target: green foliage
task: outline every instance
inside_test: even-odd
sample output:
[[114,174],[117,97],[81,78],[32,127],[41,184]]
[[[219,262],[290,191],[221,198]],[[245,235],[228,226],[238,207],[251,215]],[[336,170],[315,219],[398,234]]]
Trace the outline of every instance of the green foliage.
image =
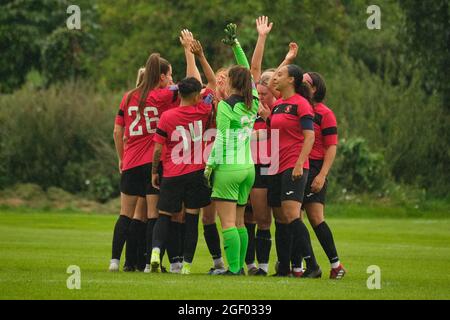
[[450,52],[449,48],[450,40],[450,4],[448,0],[437,0],[424,2],[419,0],[405,0],[400,3],[404,9],[406,20],[406,38],[408,42],[408,46],[413,49],[408,52],[408,56],[411,62],[413,68],[418,68],[424,71],[422,85],[429,94],[436,91],[443,93],[444,104],[448,112],[450,109],[450,82],[448,76],[448,72],[450,68]]
[[67,1],[51,0],[26,1],[22,0],[14,0],[0,4],[0,52],[2,52],[2,58],[0,61],[0,92],[11,92],[15,89],[19,88],[24,82],[27,74],[32,68],[41,69],[40,49],[42,44],[42,40],[58,26],[64,24],[65,10],[67,7]]
[[[305,69],[320,72],[326,80],[328,95],[326,103],[335,111],[339,126],[339,136],[347,141],[338,148],[338,162],[333,170],[338,176],[336,190],[375,191],[385,195],[389,191],[401,200],[402,191],[395,191],[393,185],[410,186],[416,190],[426,190],[426,197],[445,197],[450,195],[450,132],[448,64],[450,57],[447,47],[449,40],[449,6],[446,0],[429,1],[406,0],[399,3],[392,0],[378,1],[382,14],[381,30],[368,30],[366,26],[368,0],[239,1],[235,0],[186,1],[104,0],[80,0],[82,31],[65,29],[67,1],[47,0],[26,1],[14,0],[0,6],[0,92],[10,92],[21,87],[27,78],[27,85],[12,95],[0,97],[0,188],[19,182],[34,182],[46,188],[53,185],[72,192],[87,192],[100,201],[116,194],[118,179],[116,158],[111,137],[113,117],[122,93],[133,86],[137,69],[143,65],[151,52],[159,52],[172,63],[175,81],[183,78],[185,73],[185,57],[178,39],[180,29],[189,28],[202,43],[205,53],[214,69],[234,64],[232,51],[221,42],[226,24],[237,23],[239,41],[250,59],[256,42],[255,19],[260,15],[268,15],[274,26],[266,42],[263,69],[277,66],[285,55],[290,41],[296,41],[300,47],[297,63]],[[43,84],[51,85],[44,90],[37,91]],[[87,84],[70,84],[87,79]],[[344,155],[350,156],[343,165]],[[353,173],[345,176],[347,168]],[[379,177],[386,180],[383,186]]]
[[[113,122],[119,97],[109,93],[103,94],[96,93],[90,84],[80,84],[70,83],[61,87],[38,91],[20,90],[11,95],[0,97],[0,108],[2,120],[0,143],[0,153],[2,177],[0,181],[4,187],[17,182],[33,182],[45,188],[52,186],[61,187],[70,192],[89,192],[100,201],[117,194],[118,177],[117,164],[112,138]],[[110,188],[105,187],[105,180],[109,181]],[[86,183],[90,179],[92,183]]]
[[85,77],[89,75],[92,67],[92,53],[95,47],[95,42],[89,34],[81,30],[68,30],[65,26],[55,30],[46,40],[42,48],[42,61],[43,75],[46,79],[46,85],[69,80],[73,81],[79,78]]
[[386,182],[387,175],[383,156],[379,153],[371,152],[365,140],[361,138],[353,138],[355,139],[342,140],[339,147],[339,156],[336,162],[336,167],[334,177],[340,186],[351,192],[372,192],[381,190]]

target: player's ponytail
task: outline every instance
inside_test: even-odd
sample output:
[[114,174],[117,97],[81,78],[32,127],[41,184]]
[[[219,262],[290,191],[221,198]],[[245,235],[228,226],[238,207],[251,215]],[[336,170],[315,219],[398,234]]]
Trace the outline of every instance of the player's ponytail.
[[238,91],[243,96],[245,104],[249,110],[252,108],[253,99],[252,88],[252,82],[251,73],[249,69],[242,66],[237,65],[230,68],[228,76],[229,76],[230,86],[234,89]]
[[315,92],[313,96],[313,99],[315,103],[320,103],[324,101],[326,96],[326,86],[325,82],[323,78],[319,73],[313,72],[309,72],[308,74],[312,80],[312,84],[315,88]]
[[149,57],[146,63],[144,72],[140,84],[128,94],[127,101],[127,106],[130,101],[133,94],[140,92],[139,105],[139,111],[142,113],[145,106],[147,96],[150,91],[158,87],[160,82],[160,75],[169,73],[170,67],[170,63],[165,59],[160,57],[160,53],[152,53]]
[[299,94],[303,97],[313,106],[313,100],[311,88],[303,82],[303,77],[304,73],[303,71],[299,66],[291,64],[287,66],[288,70],[288,73],[289,77],[293,77],[294,79],[294,84],[295,92]]

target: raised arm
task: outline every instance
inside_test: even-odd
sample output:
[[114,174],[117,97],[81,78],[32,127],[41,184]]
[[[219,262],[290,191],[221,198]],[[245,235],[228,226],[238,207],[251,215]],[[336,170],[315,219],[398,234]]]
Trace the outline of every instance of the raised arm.
[[221,41],[227,45],[231,46],[232,49],[235,56],[235,58],[238,64],[247,68],[250,69],[250,66],[244,52],[237,39],[236,32],[236,28],[237,28],[236,24],[230,23],[226,26],[225,30],[225,38]]
[[258,82],[260,78],[262,70],[261,65],[262,67],[262,62],[264,51],[265,43],[267,36],[270,32],[274,23],[268,23],[268,17],[262,16],[256,19],[256,28],[258,32],[258,39],[254,51],[251,62],[251,71],[254,81]]
[[191,51],[190,47],[191,43],[195,40],[192,34],[189,30],[185,29],[182,29],[180,37],[180,41],[182,45],[184,48],[186,60],[187,67],[186,72],[186,77],[193,77],[202,82],[200,73],[196,65],[195,58],[194,54]]
[[280,93],[275,89],[275,85],[273,83],[274,75],[277,74],[280,69],[284,66],[294,63],[296,56],[297,58],[298,51],[298,47],[297,43],[293,42],[292,41],[289,45],[289,50],[285,58],[281,64],[280,64],[275,72],[269,82],[269,86],[268,86],[273,95],[277,98],[281,97],[280,96]]
[[207,88],[214,90],[216,89],[216,79],[215,74],[213,70],[207,60],[204,54],[203,48],[202,47],[200,41],[196,40],[194,40],[191,44],[191,48],[190,46],[191,51],[199,60],[206,78],[207,80]]

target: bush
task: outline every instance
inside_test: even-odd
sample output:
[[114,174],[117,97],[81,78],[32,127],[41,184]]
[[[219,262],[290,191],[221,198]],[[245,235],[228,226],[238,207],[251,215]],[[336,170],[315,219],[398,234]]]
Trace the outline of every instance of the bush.
[[385,163],[383,157],[380,153],[372,152],[369,148],[367,142],[362,138],[352,138],[354,139],[341,140],[339,147],[339,151],[335,166],[333,177],[338,185],[350,192],[367,192],[382,191],[383,187],[387,181],[388,177]]
[[[58,88],[54,87],[47,90],[38,91],[23,89],[9,95],[0,97],[0,120],[3,124],[0,128],[0,189],[16,183],[34,183],[46,189],[52,186],[59,187],[73,193],[92,192],[95,199],[104,200],[117,194],[118,177],[116,156],[112,136],[114,119],[121,97],[109,92],[102,93],[96,92],[90,84],[68,83]],[[86,180],[93,180],[95,187],[86,184]],[[104,186],[109,182],[110,188]]]

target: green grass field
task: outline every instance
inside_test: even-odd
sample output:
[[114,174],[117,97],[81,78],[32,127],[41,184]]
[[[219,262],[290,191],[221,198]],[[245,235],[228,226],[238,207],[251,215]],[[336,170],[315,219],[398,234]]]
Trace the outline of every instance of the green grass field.
[[[211,264],[200,226],[199,241],[193,267],[194,274],[188,276],[165,274],[123,273],[107,273],[110,255],[112,231],[117,216],[90,214],[3,210],[0,214],[0,299],[225,299],[293,299],[297,300],[312,299],[450,299],[450,219],[440,219],[344,218],[331,217],[328,221],[334,233],[340,256],[349,274],[341,281],[328,280],[329,264],[313,233],[311,234],[316,254],[326,277],[319,279],[304,279],[261,277],[214,277],[205,275]],[[66,271],[71,264],[81,267],[81,290],[68,290],[65,282],[69,276]],[[368,290],[366,283],[368,278],[367,269],[371,264],[381,267],[381,290]],[[272,249],[271,270],[275,259],[275,249],[273,245]],[[169,266],[165,257],[164,264]]]

